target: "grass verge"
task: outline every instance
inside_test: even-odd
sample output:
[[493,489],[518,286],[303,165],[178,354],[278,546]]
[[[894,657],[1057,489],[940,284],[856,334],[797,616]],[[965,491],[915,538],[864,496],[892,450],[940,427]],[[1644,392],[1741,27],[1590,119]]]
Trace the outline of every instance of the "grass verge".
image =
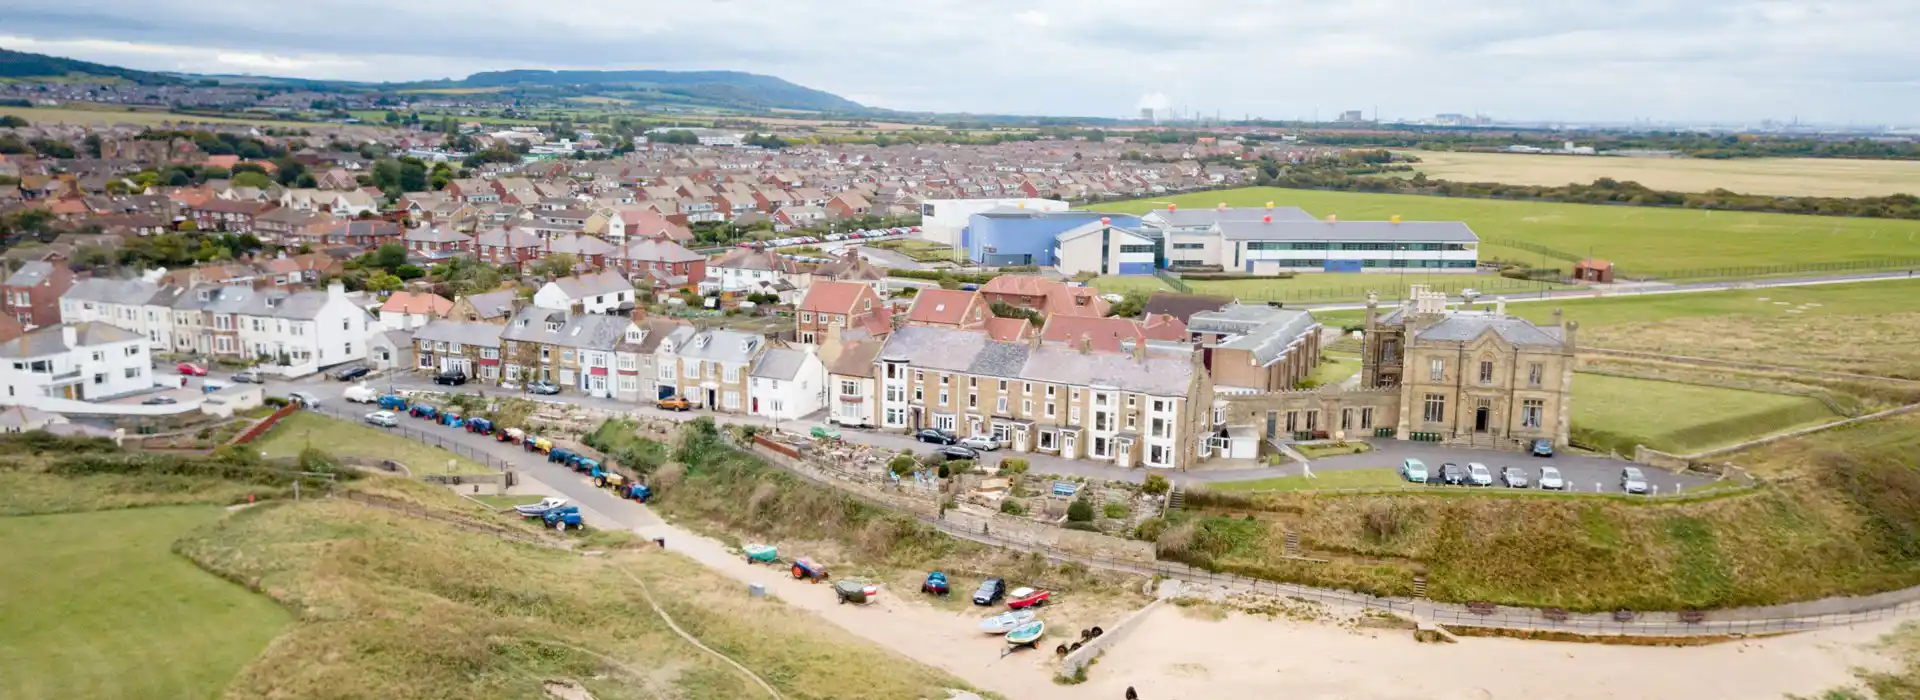
[[[495,471],[472,460],[438,448],[388,433],[383,429],[299,410],[281,421],[262,438],[249,445],[269,458],[293,458],[309,446],[321,449],[335,456],[360,461],[394,460],[406,465],[414,476],[441,474],[489,474]],[[412,429],[426,428],[426,422],[414,421],[401,424]]]
[[1836,420],[1841,417],[1815,398],[1673,382],[1582,373],[1573,382],[1573,434],[1580,444],[1630,455],[1636,443],[1671,453],[1685,454],[1739,442],[1782,431]]
[[288,624],[290,615],[271,601],[201,570],[170,552],[170,544],[183,533],[218,519],[224,513],[218,507],[196,506],[0,518],[0,563],[15,574],[0,578],[0,668],[0,697],[121,699],[218,697],[236,674]]
[[1297,491],[1349,488],[1369,488],[1396,487],[1405,484],[1393,468],[1347,469],[1316,472],[1315,477],[1310,479],[1302,475],[1242,481],[1215,482],[1204,485],[1209,490],[1223,492]]

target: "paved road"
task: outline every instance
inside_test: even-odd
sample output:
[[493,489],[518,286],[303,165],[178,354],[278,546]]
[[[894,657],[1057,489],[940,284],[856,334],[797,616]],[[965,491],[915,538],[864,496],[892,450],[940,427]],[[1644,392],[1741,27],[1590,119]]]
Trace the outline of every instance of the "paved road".
[[[1575,489],[1590,491],[1599,483],[1602,491],[1617,491],[1620,470],[1627,462],[1581,455],[1565,455],[1551,459],[1538,459],[1511,452],[1454,448],[1390,440],[1378,440],[1372,453],[1330,458],[1308,462],[1314,472],[1376,468],[1397,468],[1404,458],[1419,458],[1435,471],[1443,462],[1482,462],[1494,470],[1507,465],[1520,466],[1537,475],[1537,467],[1549,464],[1559,468]],[[590,397],[564,395],[556,399],[576,405],[653,418],[684,420],[706,414],[723,424],[743,424],[797,431],[823,422],[824,412],[799,421],[781,421],[778,426],[761,417],[703,413],[662,411],[652,407]],[[1143,469],[1122,469],[1092,461],[1067,459],[1036,453],[1022,454],[1004,450],[988,454],[987,462],[1014,456],[1029,460],[1032,472],[1139,483],[1148,472]],[[1227,466],[1200,467],[1188,472],[1160,472],[1174,482],[1188,484],[1246,480],[1300,475],[1301,465],[1288,464],[1272,467],[1237,462]],[[841,428],[845,440],[881,448],[925,452],[932,447],[902,434],[863,429]],[[312,377],[292,384],[269,383],[268,393],[279,395],[296,388],[312,392],[325,403],[339,403],[347,384]],[[376,378],[370,385],[382,391],[397,389],[444,391],[450,387],[435,386],[426,378],[402,374]],[[1695,476],[1676,476],[1657,469],[1646,469],[1646,476],[1663,493],[1670,493],[1677,486],[1693,487],[1707,482]],[[466,393],[481,393],[478,388],[468,388]]]

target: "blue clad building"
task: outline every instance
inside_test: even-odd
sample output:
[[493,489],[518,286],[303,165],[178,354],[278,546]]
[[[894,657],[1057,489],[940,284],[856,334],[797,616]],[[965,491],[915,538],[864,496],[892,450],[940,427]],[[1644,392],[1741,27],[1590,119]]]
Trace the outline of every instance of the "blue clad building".
[[1107,216],[1115,227],[1136,229],[1142,224],[1138,216],[1119,214],[1105,214],[1089,211],[1043,212],[1013,207],[998,207],[971,216],[968,225],[962,232],[962,245],[971,260],[982,266],[999,267],[1022,265],[1052,266],[1058,263],[1052,258],[1057,235]]

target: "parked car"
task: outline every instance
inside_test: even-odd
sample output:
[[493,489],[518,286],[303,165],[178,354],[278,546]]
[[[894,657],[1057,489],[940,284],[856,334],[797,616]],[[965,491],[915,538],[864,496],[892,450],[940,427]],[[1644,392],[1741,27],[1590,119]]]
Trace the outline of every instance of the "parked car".
[[464,372],[454,371],[444,371],[435,375],[434,379],[434,383],[438,385],[458,386],[466,383],[468,379]]
[[230,380],[236,383],[252,383],[257,384],[264,383],[264,377],[256,370],[248,369],[231,375]]
[[396,414],[389,411],[377,411],[364,415],[365,422],[373,425],[385,427],[393,427],[397,426],[399,422]]
[[1637,467],[1626,467],[1622,470],[1620,482],[1622,489],[1628,494],[1644,494],[1649,493],[1650,487],[1644,476],[1643,472]]
[[953,445],[957,440],[953,435],[942,430],[931,428],[927,428],[919,431],[914,435],[918,441],[943,445]]
[[296,402],[303,406],[310,408],[318,407],[321,403],[320,399],[311,393],[303,391],[294,391],[288,393],[288,398],[292,401]]
[[1540,488],[1544,490],[1566,490],[1566,484],[1557,468],[1550,466],[1544,466],[1540,468],[1537,481]]
[[657,407],[664,410],[685,411],[692,409],[692,403],[684,397],[674,396],[658,399],[656,403]]
[[975,435],[962,439],[957,443],[961,446],[980,451],[994,451],[1000,448],[999,443],[989,436],[983,435]]
[[989,578],[982,582],[973,596],[973,601],[976,605],[985,606],[990,606],[995,604],[1006,595],[1007,588],[1004,579],[998,578]]
[[540,380],[529,382],[526,386],[526,390],[530,393],[542,395],[556,395],[560,393],[560,388],[555,384],[549,381]]
[[1517,467],[1509,466],[1504,466],[1501,471],[1501,480],[1504,486],[1511,488],[1529,488],[1529,481],[1525,472]]
[[1542,438],[1533,440],[1529,449],[1531,456],[1551,458],[1554,454],[1553,443],[1551,439]]
[[1484,464],[1478,463],[1469,463],[1467,469],[1468,474],[1467,479],[1467,484],[1475,486],[1489,486],[1493,485],[1494,481],[1491,471]]
[[1442,483],[1448,485],[1465,485],[1467,478],[1465,469],[1454,463],[1443,463],[1440,470]]
[[178,403],[176,399],[170,396],[161,395],[148,398],[142,401],[142,405],[170,405]]
[[204,366],[195,363],[187,362],[183,362],[176,365],[176,370],[180,375],[187,376],[198,376],[202,377],[207,376],[208,372]]
[[1416,483],[1425,483],[1429,480],[1427,468],[1421,460],[1409,458],[1403,461],[1400,471],[1402,478],[1409,482]]
[[948,445],[940,448],[935,452],[941,455],[947,460],[977,460],[979,456],[978,452],[972,449],[957,444],[955,445]]
[[353,381],[366,376],[371,373],[371,369],[362,365],[355,365],[336,370],[332,375],[333,378],[340,381]]
[[348,402],[359,403],[375,403],[378,399],[379,393],[364,384],[348,387],[343,393],[343,399]]

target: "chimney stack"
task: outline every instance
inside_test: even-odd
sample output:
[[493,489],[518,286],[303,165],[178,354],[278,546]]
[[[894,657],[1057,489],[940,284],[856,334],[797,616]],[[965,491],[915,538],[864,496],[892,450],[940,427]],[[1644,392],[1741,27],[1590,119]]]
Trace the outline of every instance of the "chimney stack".
[[1169,203],[1167,207],[1167,211],[1172,212],[1176,210],[1176,204]]
[[1091,354],[1092,350],[1091,333],[1082,332],[1079,341],[1079,351],[1083,354]]
[[1402,221],[1400,215],[1395,214],[1390,217],[1390,222],[1394,224],[1398,224]]
[[1270,224],[1272,221],[1272,217],[1269,213],[1269,215],[1264,215],[1262,220],[1264,224]]
[[1495,304],[1494,313],[1496,317],[1504,317],[1506,314],[1506,308],[1507,300],[1503,297],[1496,297]]
[[1337,215],[1329,214],[1326,218],[1326,222],[1331,223],[1337,223]]

